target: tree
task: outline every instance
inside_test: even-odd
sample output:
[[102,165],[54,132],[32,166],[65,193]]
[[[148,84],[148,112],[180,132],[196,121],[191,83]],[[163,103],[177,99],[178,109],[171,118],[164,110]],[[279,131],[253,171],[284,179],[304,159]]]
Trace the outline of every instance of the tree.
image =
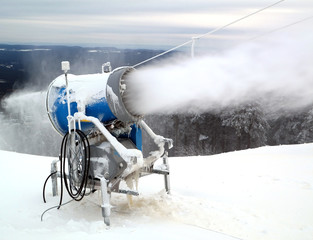
[[268,132],[268,144],[270,145],[289,144],[295,144],[299,143],[299,140],[304,137],[303,126],[304,128],[303,124],[306,114],[302,112],[296,112],[298,113],[293,113],[285,114],[280,116],[276,119],[273,119],[269,121],[271,126],[271,131]]
[[222,122],[222,126],[230,127],[234,128],[237,136],[237,149],[242,149],[261,146],[266,145],[267,137],[266,137],[269,125],[261,108],[259,102],[254,102],[243,105],[241,105],[236,108],[229,109],[221,113]]
[[297,137],[297,142],[299,143],[303,143],[312,142],[313,140],[313,109],[311,109],[306,115],[304,118],[303,122],[301,124],[301,129]]

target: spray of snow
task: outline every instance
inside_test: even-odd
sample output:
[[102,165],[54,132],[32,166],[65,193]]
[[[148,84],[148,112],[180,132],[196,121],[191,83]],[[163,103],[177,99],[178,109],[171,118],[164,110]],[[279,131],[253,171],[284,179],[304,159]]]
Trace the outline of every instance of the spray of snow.
[[[4,111],[0,116],[1,123],[0,128],[1,133],[0,138],[0,149],[28,153],[44,155],[58,155],[61,138],[52,127],[47,114],[46,105],[45,107],[47,91],[35,91],[31,89],[25,89],[17,91],[1,100],[1,105]],[[98,101],[105,96],[105,91],[108,74],[89,74],[76,76],[69,73],[68,77],[72,101],[77,101],[79,109],[84,109],[84,106]],[[65,87],[65,79],[64,74],[55,79],[52,87]],[[55,100],[57,96],[53,96],[57,92],[50,91],[49,99]],[[51,110],[53,101],[49,101],[49,109]],[[60,100],[65,100],[65,98]]]
[[0,114],[0,120],[1,121],[0,128],[0,149],[28,153],[44,155],[57,155],[59,151],[59,147],[61,139],[53,129],[46,114],[45,103],[46,91],[41,91],[26,90],[22,91],[17,91],[2,100],[1,105],[5,112]]
[[264,104],[273,111],[297,109],[313,103],[313,72],[312,67],[313,52],[312,37],[306,36],[292,39],[277,37],[273,41],[247,43],[218,54],[191,59],[172,59],[163,64],[152,67],[146,67],[132,73],[129,82],[129,90],[134,92],[134,96],[128,104],[130,111],[139,114],[203,113],[217,110],[257,100]]

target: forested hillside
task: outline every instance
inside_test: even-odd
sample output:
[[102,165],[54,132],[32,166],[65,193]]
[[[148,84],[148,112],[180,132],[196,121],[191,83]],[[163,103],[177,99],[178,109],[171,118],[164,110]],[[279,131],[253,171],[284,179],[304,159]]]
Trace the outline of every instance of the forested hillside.
[[270,115],[266,115],[260,106],[254,103],[241,106],[236,109],[225,109],[218,113],[209,113],[198,115],[147,116],[147,121],[153,129],[162,135],[172,138],[174,141],[175,147],[170,151],[170,155],[174,156],[195,155],[206,155],[245,149],[258,147],[268,145],[295,144],[313,142],[313,109],[303,109],[298,112],[280,114],[276,116]]
[[[22,46],[0,45],[0,75],[1,97],[5,95],[1,102],[2,112],[0,116],[1,126],[0,149],[44,155],[52,155],[57,156],[59,151],[60,137],[54,132],[46,116],[44,94],[50,82],[57,76],[61,74],[60,64],[61,60],[69,60],[71,64],[71,73],[78,74],[94,73],[101,72],[101,64],[110,61],[113,68],[125,65],[133,65],[159,53],[161,51],[139,49],[135,50],[123,50],[112,48],[93,48],[50,46]],[[216,111],[198,115],[187,114],[159,115],[146,116],[146,121],[156,133],[174,139],[174,148],[169,152],[170,156],[205,155],[257,147],[267,145],[293,144],[311,142],[313,141],[313,108],[300,109],[291,111],[271,111],[269,105],[265,106],[258,101],[254,101],[229,108],[224,108]],[[9,97],[13,91],[23,92],[26,88],[28,92],[44,92],[40,95]],[[146,139],[144,143],[144,152],[147,153],[153,149],[154,144]]]

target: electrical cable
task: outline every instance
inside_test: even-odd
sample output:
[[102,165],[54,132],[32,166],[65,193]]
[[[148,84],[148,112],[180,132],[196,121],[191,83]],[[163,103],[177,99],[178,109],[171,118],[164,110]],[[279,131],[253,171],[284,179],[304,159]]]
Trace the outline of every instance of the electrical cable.
[[[61,153],[59,157],[60,161],[61,192],[59,204],[44,211],[41,216],[41,221],[43,221],[43,217],[46,212],[50,210],[55,208],[60,209],[60,207],[65,205],[73,201],[79,201],[85,196],[88,179],[90,163],[90,147],[88,139],[86,135],[82,131],[78,130],[73,130],[70,134],[66,133],[62,140],[61,149]],[[64,183],[68,193],[72,199],[66,203],[62,204],[63,198],[63,183]],[[46,179],[44,183],[43,190],[43,200],[46,204],[45,193],[45,189],[47,182],[51,176],[57,173],[56,171],[50,174]],[[82,169],[73,169],[73,165],[69,161],[78,161],[74,164],[79,164],[79,160],[81,162]],[[73,182],[73,171],[75,175],[81,174],[80,182]],[[70,145],[69,152],[67,152],[68,148],[67,149],[68,141],[75,149],[72,149]],[[66,162],[68,167],[69,173],[67,174],[65,170],[66,168]],[[82,153],[81,151],[80,151],[83,146],[83,155],[82,156],[78,155]],[[78,146],[78,152],[75,151]],[[78,188],[74,185],[76,184],[79,186]],[[73,139],[75,142],[71,142]],[[72,192],[74,188],[75,192]],[[74,150],[74,154],[72,157],[73,152]],[[78,139],[75,138],[78,137]],[[73,159],[70,158],[73,157]]]
[[[89,142],[86,136],[83,132],[79,130],[71,131],[71,135],[67,133],[64,137],[61,148],[61,177],[65,181],[63,181],[68,193],[75,201],[79,201],[85,196],[88,179],[89,170],[90,162],[90,147]],[[68,175],[66,172],[66,163],[68,167]],[[74,143],[71,141],[75,141]],[[76,167],[74,170],[74,166]],[[71,148],[74,147],[75,149]],[[78,137],[78,139],[75,138]],[[60,203],[61,206],[61,200]]]
[[222,235],[226,236],[227,237],[231,237],[232,239],[243,240],[243,238],[241,238],[225,233],[221,231],[214,230],[204,227],[199,226],[194,224],[184,223],[183,224],[194,227],[202,229],[207,231],[216,233]]
[[220,30],[227,28],[227,27],[245,19],[256,14],[261,12],[278,4],[286,0],[281,0],[276,2],[258,10],[235,20],[227,24],[217,28],[204,34],[194,37],[190,40],[186,42],[172,48],[155,56],[138,63],[132,66],[134,68],[139,66],[145,63],[162,56],[177,49],[182,47],[191,43],[196,39],[199,39],[212,34]]
[[265,7],[254,12],[244,16],[229,23],[221,27],[215,29],[211,31],[204,34],[200,35],[194,38],[199,39],[208,35],[210,35],[229,26],[234,24],[249,17],[254,15],[265,10],[274,6],[286,0],[281,0]]
[[[55,206],[54,206],[45,210],[41,215],[41,221],[43,221],[43,217],[45,213],[55,208],[59,209],[60,207],[60,205],[57,205]],[[63,206],[75,200],[73,199],[69,200],[68,202],[61,204],[61,206]]]
[[297,24],[311,19],[313,18],[313,16],[309,16],[309,17],[304,18],[286,25],[280,27],[272,30],[268,31],[256,36],[249,39],[246,41],[251,41],[264,36],[281,30]]
[[57,173],[57,171],[53,172],[46,178],[46,179],[43,186],[43,199],[44,203],[46,203],[45,194],[45,189],[48,179],[53,175]]
[[[63,197],[63,182],[68,193],[73,200],[80,201],[86,194],[86,189],[89,175],[90,161],[90,145],[87,137],[82,131],[78,130],[73,130],[70,135],[68,132],[64,135],[61,146],[61,152],[59,157],[60,163],[60,167],[61,189],[59,205],[57,206],[58,210],[62,205]],[[73,149],[69,148],[70,151],[67,157],[67,147],[69,140],[75,140],[74,147],[74,155],[75,156],[71,156]],[[43,190],[43,200],[46,204],[45,194],[45,190],[48,179],[53,175],[57,173],[57,170],[49,175],[46,179],[44,183]],[[73,164],[69,161],[76,161],[75,165],[81,163],[81,169],[73,169]],[[73,182],[74,174],[76,174],[75,178],[80,174],[80,182]],[[76,149],[77,145],[80,151],[82,146],[83,148],[83,156],[76,156],[82,153],[81,151],[76,152]],[[69,173],[67,174],[65,170],[66,168],[66,162],[68,167]],[[80,138],[76,139],[77,135]],[[74,185],[77,184],[78,188]],[[70,159],[72,157],[75,159]],[[82,159],[79,158],[82,157]]]

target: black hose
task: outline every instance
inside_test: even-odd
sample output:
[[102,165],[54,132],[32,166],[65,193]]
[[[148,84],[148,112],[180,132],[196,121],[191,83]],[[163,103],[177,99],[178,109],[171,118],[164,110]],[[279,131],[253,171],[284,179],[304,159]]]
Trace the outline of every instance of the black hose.
[[[79,201],[85,196],[90,164],[90,147],[89,142],[86,135],[80,130],[75,130],[70,134],[78,134],[80,140],[74,144],[82,144],[83,148],[84,157],[85,158],[81,159],[83,168],[82,169],[80,182],[76,186],[74,185],[71,173],[71,163],[67,161],[69,161],[68,157],[66,158],[68,140],[71,135],[67,133],[64,137],[61,148],[61,153],[62,157],[61,162],[61,178],[63,178],[65,187],[66,187],[68,193],[74,200]],[[65,170],[67,163],[69,170],[69,174],[67,175]],[[61,200],[59,206],[61,206],[62,202]],[[76,137],[75,140],[76,142]],[[80,170],[75,170],[78,171]]]
[[46,203],[45,194],[45,189],[48,179],[53,175],[57,173],[57,171],[53,172],[46,178],[46,179],[43,186],[43,199],[44,203]]
[[[87,136],[80,130],[76,129],[76,131],[72,130],[71,135],[67,132],[64,136],[62,141],[60,154],[59,158],[60,162],[61,189],[59,205],[56,206],[58,210],[62,205],[63,197],[63,182],[64,184],[68,193],[72,199],[78,201],[82,200],[86,193],[86,189],[89,177],[90,159],[90,145]],[[69,161],[67,154],[67,146],[69,138],[73,134],[77,133],[81,141],[79,141],[74,144],[83,144],[84,153],[84,157],[82,161],[83,168],[82,177],[78,187],[73,184],[72,178],[70,171],[67,177],[66,168],[66,162],[69,168],[71,167],[68,161]],[[46,204],[45,191],[46,185],[49,178],[53,175],[57,173],[57,171],[50,174],[46,179],[44,183],[43,190],[43,200]],[[76,142],[76,137],[75,140]],[[68,178],[69,175],[69,180]]]
[[[43,221],[43,217],[45,213],[51,210],[57,208],[58,210],[60,206],[56,205],[58,206],[54,206],[47,209],[42,213],[41,217],[41,221]],[[71,200],[61,205],[62,206],[63,206],[75,200],[71,199]]]
[[[65,169],[66,163],[68,164],[68,168],[70,168],[68,156],[66,156],[67,145],[69,137],[71,137],[70,133],[66,133],[62,141],[60,155],[59,157],[60,163],[61,190],[59,205],[50,208],[44,211],[41,216],[41,221],[43,221],[43,217],[46,212],[50,210],[55,208],[60,209],[60,207],[64,205],[69,203],[74,200],[79,201],[84,197],[86,193],[86,189],[89,176],[90,158],[90,147],[88,139],[86,135],[82,131],[78,130],[72,130],[71,134],[75,134],[77,133],[81,141],[76,142],[76,137],[75,140],[75,144],[83,144],[84,152],[84,158],[82,159],[84,168],[83,166],[82,178],[78,190],[71,180],[69,180],[71,186],[68,186],[68,180]],[[63,182],[64,183],[69,194],[73,199],[63,204],[62,205],[63,197]],[[46,179],[44,183],[43,190],[43,200],[46,204],[45,194],[45,190],[48,179],[53,175],[57,173],[57,171],[50,173]],[[75,188],[76,193],[72,193],[74,188]],[[78,155],[75,153],[75,157]],[[70,176],[70,171],[69,174]]]

